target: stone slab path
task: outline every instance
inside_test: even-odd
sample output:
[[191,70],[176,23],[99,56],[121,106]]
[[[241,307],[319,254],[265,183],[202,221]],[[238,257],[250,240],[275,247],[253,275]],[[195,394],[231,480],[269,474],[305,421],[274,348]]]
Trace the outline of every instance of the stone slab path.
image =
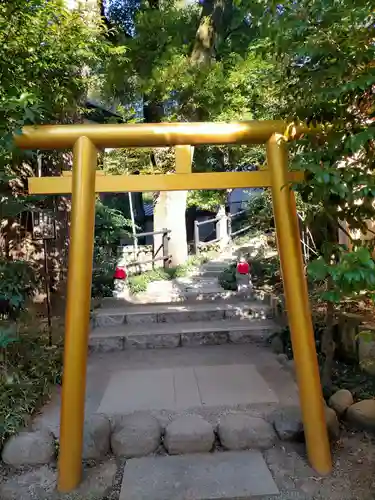
[[[247,411],[256,416],[265,416],[280,405],[298,405],[297,387],[290,372],[280,365],[275,356],[268,348],[251,345],[224,345],[216,346],[189,347],[182,349],[137,350],[98,354],[92,354],[89,359],[87,374],[86,405],[86,415],[98,412],[114,415],[142,411],[154,414],[163,422],[175,416],[194,411],[215,424],[220,415],[231,409],[238,409]],[[60,396],[59,390],[34,421],[34,427],[46,426],[58,435],[59,428]]]
[[143,410],[183,410],[196,407],[207,406],[271,403],[278,403],[279,399],[252,364],[240,365],[229,365],[201,366],[152,370],[128,370],[120,371],[112,375],[98,410],[99,413],[110,414],[123,414]]
[[230,452],[212,454],[205,454],[169,457],[149,457],[128,460],[124,472],[120,500],[241,500],[247,500],[255,496],[276,495],[279,491],[265,462],[260,452],[254,451]]

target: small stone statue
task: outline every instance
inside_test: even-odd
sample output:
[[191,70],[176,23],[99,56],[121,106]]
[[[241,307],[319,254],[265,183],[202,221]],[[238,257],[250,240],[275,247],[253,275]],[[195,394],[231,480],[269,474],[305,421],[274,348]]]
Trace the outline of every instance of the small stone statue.
[[244,257],[241,257],[237,263],[236,274],[237,290],[239,294],[245,298],[249,298],[252,294],[252,290],[253,288],[251,279],[250,266]]

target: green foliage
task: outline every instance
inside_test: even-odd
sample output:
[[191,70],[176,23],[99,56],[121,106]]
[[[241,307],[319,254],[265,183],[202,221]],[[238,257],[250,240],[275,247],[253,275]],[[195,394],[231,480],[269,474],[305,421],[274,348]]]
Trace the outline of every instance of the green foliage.
[[53,385],[61,383],[62,363],[62,342],[58,341],[50,347],[48,335],[40,331],[39,327],[21,328],[18,337],[19,341],[8,344],[6,350],[6,357],[0,360],[0,449],[8,437],[28,425],[31,416],[47,398]]
[[[0,219],[12,218],[34,205],[38,198],[28,196],[25,191],[25,177],[33,175],[31,164],[36,160],[32,152],[22,153],[13,149],[13,134],[18,133],[24,125],[39,123],[69,122],[74,121],[82,110],[87,93],[94,80],[97,82],[107,62],[111,60],[111,47],[103,40],[104,29],[93,17],[89,23],[84,13],[67,9],[60,0],[16,0],[0,3],[0,44],[1,48],[0,71]],[[95,78],[90,70],[96,68]]]
[[225,290],[236,291],[237,289],[236,272],[236,263],[229,265],[226,269],[221,272],[218,278],[219,283],[222,287]]
[[[14,325],[10,325],[4,322],[0,322],[0,353],[4,351],[8,346],[18,341],[19,340],[16,334]],[[3,361],[3,357],[1,357],[0,361]]]
[[[231,10],[229,1],[225,1],[225,18],[222,24],[214,22],[217,33],[212,34],[216,41],[209,64],[195,64],[192,59],[197,33],[206,13],[207,4],[176,1],[158,1],[150,9],[150,1],[132,3],[116,0],[109,7],[110,19],[117,27],[122,26],[127,35],[128,59],[123,66],[109,75],[109,87],[116,90],[120,99],[131,107],[143,100],[144,116],[145,121],[182,121],[201,120],[223,121],[271,117],[276,102],[273,90],[269,84],[269,74],[272,69],[272,59],[253,50],[252,44],[255,39],[256,27],[243,21],[249,11],[248,6],[239,5]],[[264,162],[264,148],[247,146],[207,146],[195,148],[193,169],[198,172],[209,171],[229,171]],[[113,171],[130,171],[138,170],[142,173],[173,171],[175,159],[166,154],[150,163],[150,152],[122,150],[122,154],[109,152],[106,169]],[[225,201],[226,192],[210,191],[189,193],[188,204],[211,210]],[[117,32],[118,41],[122,39],[121,33]]]
[[113,276],[117,261],[117,248],[122,238],[129,234],[128,230],[131,226],[131,222],[118,210],[106,205],[98,198],[96,203],[95,226],[94,249],[92,286],[91,297],[108,297],[112,296],[113,290]]
[[24,310],[27,298],[33,295],[38,284],[38,277],[34,269],[27,262],[21,261],[8,261],[0,258],[0,301],[3,310],[0,311],[0,315],[14,318],[18,316],[22,310]]
[[101,247],[106,247],[109,249],[115,250],[120,243],[120,239],[130,234],[128,230],[131,226],[131,221],[127,219],[119,210],[109,207],[99,199],[96,201],[95,224],[95,245]]
[[249,200],[246,207],[246,215],[248,219],[249,224],[255,229],[261,231],[265,231],[270,229],[273,225],[273,217],[272,196],[270,190],[266,189],[262,191],[253,195]]
[[375,82],[373,33],[374,15],[371,3],[365,0],[354,3],[350,0],[334,1],[316,0],[296,2],[289,1],[281,2],[283,14],[270,12],[264,32],[264,46],[267,51],[271,50],[276,56],[277,68],[275,81],[283,98],[278,114],[286,118],[311,121],[329,125],[317,137],[305,138],[291,148],[294,167],[308,171],[308,182],[301,191],[305,201],[317,208],[337,226],[339,220],[346,220],[351,227],[366,231],[365,220],[374,217],[373,201],[375,196],[374,171],[374,145],[375,129],[372,121],[375,112],[374,95],[371,89]]
[[357,248],[350,252],[342,246],[336,247],[336,260],[332,262],[321,257],[309,263],[308,268],[309,276],[316,281],[328,281],[328,287],[322,294],[322,299],[334,303],[338,303],[345,298],[359,298],[368,295],[375,298],[375,264],[368,249],[363,247]]
[[149,283],[160,280],[172,280],[172,279],[186,276],[193,272],[196,267],[208,261],[210,253],[203,253],[197,256],[190,257],[185,264],[165,269],[163,268],[156,268],[150,271],[146,271],[139,275],[130,276],[126,281],[129,291],[133,294],[146,291]]
[[[246,257],[251,267],[251,277],[252,281],[255,286],[274,285],[280,282],[280,265],[277,256],[267,257],[260,253],[256,254],[258,255],[252,256],[246,254]],[[220,274],[218,279],[221,286],[227,290],[237,290],[236,273],[236,263],[232,263]]]
[[97,245],[94,246],[93,266],[92,283],[91,294],[93,298],[107,297],[111,297],[113,293],[113,277],[117,262],[117,256],[110,248]]
[[[374,125],[375,107],[373,88],[375,81],[374,10],[370,1],[334,0],[304,0],[297,2],[286,0],[278,3],[277,8],[264,9],[259,19],[260,33],[259,50],[266,54],[272,53],[274,57],[273,85],[280,98],[276,116],[289,120],[306,121],[311,124],[319,123],[325,125],[316,136],[306,136],[290,147],[293,168],[306,170],[306,183],[298,189],[305,204],[305,212],[307,223],[313,219],[320,221],[321,239],[327,243],[320,248],[321,258],[309,264],[309,276],[319,287],[323,279],[325,288],[320,298],[337,304],[346,297],[357,297],[374,292],[374,266],[369,249],[374,248],[374,239],[369,237],[366,243],[357,240],[352,241],[354,251],[349,253],[337,245],[337,233],[342,221],[347,221],[351,230],[356,229],[370,236],[365,220],[374,219],[375,184],[374,180],[375,156],[375,129]],[[260,8],[265,7],[266,2],[262,0],[256,3]]]
[[148,284],[154,281],[163,280],[168,280],[172,279],[172,270],[168,271],[161,268],[156,268],[150,271],[146,271],[139,275],[130,276],[126,282],[130,293],[135,294],[146,291]]
[[225,203],[226,197],[226,191],[208,190],[196,190],[194,191],[189,191],[187,201],[188,206],[196,206],[203,210],[206,210],[215,212],[219,206]]

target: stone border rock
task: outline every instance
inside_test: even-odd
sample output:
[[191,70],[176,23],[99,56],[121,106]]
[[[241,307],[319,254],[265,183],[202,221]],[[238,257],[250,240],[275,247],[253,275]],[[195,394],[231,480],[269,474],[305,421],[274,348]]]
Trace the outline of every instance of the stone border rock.
[[52,433],[46,430],[37,430],[39,431],[30,432],[22,431],[16,435],[13,436],[6,442],[2,452],[2,459],[4,463],[15,468],[20,468],[26,466],[37,466],[46,465],[52,462],[55,457],[55,439]]
[[224,448],[230,450],[259,449],[269,449],[276,443],[277,437],[272,425],[262,418],[249,416],[245,414],[229,414],[221,417],[218,426],[218,435],[221,443]]
[[177,418],[167,425],[165,430],[164,445],[169,454],[173,455],[177,454],[194,453],[207,452],[211,451],[215,439],[214,430],[211,424],[206,421],[199,415],[186,415]]
[[146,456],[156,451],[161,442],[162,429],[157,419],[151,415],[143,414],[133,414],[122,417],[115,425],[111,438],[111,447],[114,454],[119,457],[129,458]]
[[373,398],[355,402],[352,395],[348,389],[341,389],[337,391],[330,397],[329,402],[330,410],[335,412],[338,418],[341,418],[343,422],[347,424],[348,426],[361,431],[369,431],[375,433],[375,399]]
[[[145,456],[157,452],[164,445],[165,452],[172,454],[210,452],[214,445],[216,432],[218,441],[224,449],[235,450],[254,448],[265,450],[272,447],[277,441],[302,441],[304,437],[301,413],[298,406],[277,408],[267,420],[242,412],[232,412],[221,416],[215,427],[198,414],[192,414],[176,417],[163,429],[158,420],[149,414],[138,413],[110,418],[105,415],[93,414],[85,422],[83,449],[83,460],[102,460],[112,453],[118,457],[129,458]],[[31,432],[23,431],[12,437],[6,442],[2,452],[2,459],[4,463],[15,468],[48,465],[55,460],[55,438],[51,432],[45,429],[39,429]],[[340,420],[356,429],[375,432],[375,399],[354,402],[352,394],[347,389],[341,389],[331,396],[329,403],[325,408],[327,426],[332,442],[340,438]]]

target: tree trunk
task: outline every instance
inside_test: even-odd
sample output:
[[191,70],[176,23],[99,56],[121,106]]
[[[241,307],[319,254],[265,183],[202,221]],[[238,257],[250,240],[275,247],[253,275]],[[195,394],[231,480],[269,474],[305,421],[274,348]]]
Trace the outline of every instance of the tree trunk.
[[195,41],[191,56],[191,60],[192,64],[200,64],[209,65],[215,56],[215,49],[219,38],[223,33],[225,21],[229,22],[228,18],[231,15],[233,4],[232,0],[204,0],[202,10],[199,27],[197,29]]
[[321,346],[321,350],[324,356],[324,361],[321,374],[321,380],[322,386],[324,390],[331,391],[332,385],[332,373],[335,350],[336,346],[333,338],[334,316],[334,305],[332,302],[328,302],[327,306],[326,317],[326,325],[324,331],[322,335]]
[[[154,215],[154,231],[158,231],[164,228],[171,229],[169,245],[171,256],[171,264],[175,266],[183,263],[187,260],[188,254],[186,223],[187,190],[178,192],[160,193],[155,204]],[[232,0],[205,0],[203,3],[201,16],[190,59],[192,65],[209,65],[215,55],[215,46],[224,27],[224,19],[232,10]],[[145,120],[149,122],[160,121],[160,117],[163,113],[162,104],[158,102],[150,100],[144,110]],[[153,238],[155,250],[159,248],[161,243],[159,234]],[[198,111],[196,116],[185,116],[189,120],[197,120],[201,118]],[[150,7],[158,9],[158,2],[149,0]]]

